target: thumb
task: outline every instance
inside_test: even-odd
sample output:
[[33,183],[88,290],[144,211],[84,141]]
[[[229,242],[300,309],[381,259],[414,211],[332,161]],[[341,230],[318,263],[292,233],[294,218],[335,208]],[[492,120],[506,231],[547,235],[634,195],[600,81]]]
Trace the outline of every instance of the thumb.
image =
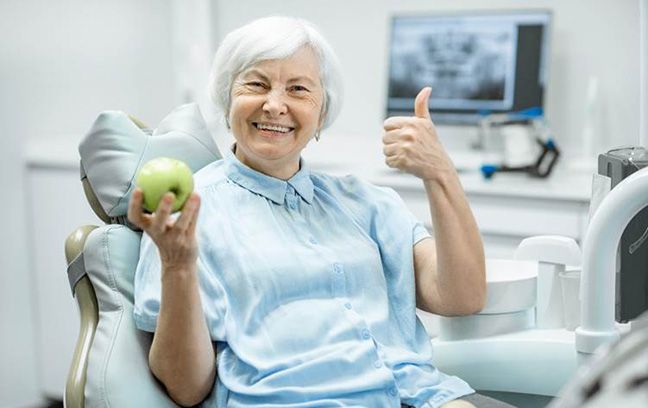
[[426,119],[431,119],[429,114],[428,101],[430,97],[432,91],[431,87],[424,87],[418,94],[415,100],[415,116],[419,118]]

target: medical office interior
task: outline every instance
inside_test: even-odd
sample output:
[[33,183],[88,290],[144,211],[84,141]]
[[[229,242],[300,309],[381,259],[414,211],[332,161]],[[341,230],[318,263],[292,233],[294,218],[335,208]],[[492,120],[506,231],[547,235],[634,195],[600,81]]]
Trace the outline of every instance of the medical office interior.
[[[3,227],[0,231],[0,408],[60,406],[79,330],[79,310],[68,283],[64,245],[66,238],[78,225],[103,225],[87,204],[79,178],[78,144],[101,110],[122,110],[154,127],[178,105],[197,102],[221,151],[233,142],[223,122],[213,111],[205,89],[213,52],[226,33],[258,17],[280,14],[309,19],[323,32],[340,58],[346,95],[339,119],[305,150],[305,158],[314,169],[338,175],[353,173],[396,190],[416,216],[430,227],[429,212],[421,180],[386,167],[382,153],[382,121],[391,114],[413,114],[413,90],[432,84],[431,114],[442,142],[456,166],[484,240],[490,300],[482,314],[455,320],[419,313],[434,345],[436,362],[444,371],[457,373],[478,389],[505,396],[520,406],[547,406],[574,378],[596,342],[581,331],[581,349],[577,349],[578,328],[587,325],[607,340],[642,329],[640,316],[648,307],[648,244],[643,244],[648,215],[634,217],[648,202],[644,176],[631,179],[644,187],[625,187],[625,196],[613,197],[617,185],[648,163],[648,88],[648,0],[490,0],[400,0],[227,1],[223,0],[60,1],[4,0],[0,3],[0,25],[5,33],[0,40],[0,122],[2,130]],[[628,224],[636,235],[618,239]],[[604,210],[594,232],[590,220]],[[519,28],[530,25],[536,28],[530,34]]]

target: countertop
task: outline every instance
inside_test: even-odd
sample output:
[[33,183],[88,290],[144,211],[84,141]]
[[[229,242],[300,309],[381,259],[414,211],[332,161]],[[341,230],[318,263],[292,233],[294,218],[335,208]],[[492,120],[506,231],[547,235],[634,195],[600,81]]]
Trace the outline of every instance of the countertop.
[[[558,165],[552,175],[545,179],[537,179],[524,174],[506,173],[495,174],[491,180],[485,180],[478,171],[471,169],[458,173],[466,194],[506,196],[514,197],[589,202],[591,193],[592,174],[584,171],[568,171]],[[368,154],[361,160],[338,151],[332,152],[308,148],[304,153],[305,161],[315,170],[337,175],[355,174],[373,183],[406,190],[423,190],[422,182],[416,177],[390,168],[385,165],[380,153]],[[52,168],[78,171],[79,159],[77,144],[59,139],[31,141],[26,145],[25,154],[26,166],[33,168]],[[461,157],[460,153],[454,155],[450,152],[451,157]],[[367,160],[367,156],[375,159]],[[328,157],[324,161],[321,157]]]

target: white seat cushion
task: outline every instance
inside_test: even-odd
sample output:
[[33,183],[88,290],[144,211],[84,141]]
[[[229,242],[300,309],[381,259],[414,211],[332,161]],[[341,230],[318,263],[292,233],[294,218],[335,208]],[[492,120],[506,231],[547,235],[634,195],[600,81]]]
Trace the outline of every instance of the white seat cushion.
[[84,250],[84,262],[86,270],[95,290],[99,309],[99,320],[89,356],[85,392],[86,407],[176,407],[151,373],[148,366],[148,352],[153,336],[149,333],[137,330],[132,318],[133,302],[133,286],[134,272],[138,261],[140,234],[122,225],[109,225],[94,230],[87,239]]

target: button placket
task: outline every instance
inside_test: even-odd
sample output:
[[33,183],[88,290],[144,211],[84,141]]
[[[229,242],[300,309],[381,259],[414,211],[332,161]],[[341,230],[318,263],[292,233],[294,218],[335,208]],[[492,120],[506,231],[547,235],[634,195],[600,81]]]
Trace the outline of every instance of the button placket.
[[368,340],[371,338],[371,335],[369,331],[370,330],[364,329],[361,334],[363,339]]
[[290,209],[296,209],[297,205],[297,196],[295,191],[293,187],[287,184],[285,198],[287,204]]
[[332,278],[333,282],[333,291],[335,297],[344,297],[346,293],[346,285],[343,266],[338,263],[333,263],[333,274]]

